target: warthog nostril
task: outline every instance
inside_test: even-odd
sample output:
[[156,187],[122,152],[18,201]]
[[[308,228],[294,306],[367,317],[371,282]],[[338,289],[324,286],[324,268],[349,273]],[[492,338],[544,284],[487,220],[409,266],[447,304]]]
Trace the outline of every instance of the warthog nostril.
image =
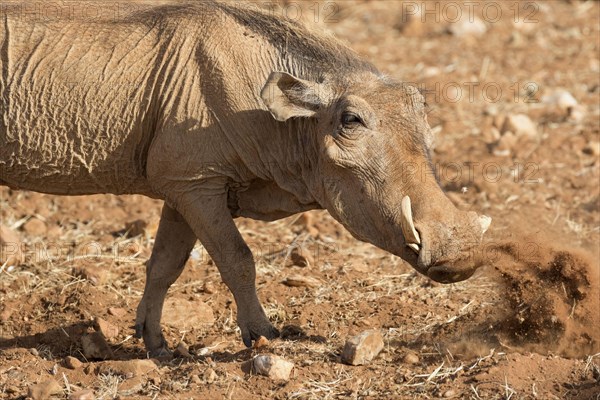
[[419,255],[421,241],[420,236],[415,227],[412,215],[411,201],[409,196],[405,196],[402,200],[401,205],[401,227],[405,240],[406,245]]

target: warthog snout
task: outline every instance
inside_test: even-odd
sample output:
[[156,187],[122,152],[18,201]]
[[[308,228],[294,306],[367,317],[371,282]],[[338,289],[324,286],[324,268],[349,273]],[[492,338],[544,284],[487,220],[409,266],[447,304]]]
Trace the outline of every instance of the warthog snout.
[[474,212],[461,212],[452,207],[451,212],[443,214],[446,218],[437,218],[429,222],[425,220],[421,223],[415,224],[410,196],[405,196],[401,203],[401,227],[406,247],[416,254],[414,268],[436,281],[446,283],[458,282],[469,278],[479,266],[475,261],[473,254],[491,223],[491,218],[484,215],[478,215]]

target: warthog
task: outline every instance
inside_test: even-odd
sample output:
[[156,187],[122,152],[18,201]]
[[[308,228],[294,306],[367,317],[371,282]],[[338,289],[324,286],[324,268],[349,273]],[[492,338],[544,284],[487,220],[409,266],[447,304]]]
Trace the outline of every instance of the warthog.
[[[153,251],[147,266],[146,287],[137,311],[136,330],[152,356],[170,354],[159,325],[167,289],[178,277],[198,238],[214,261],[237,303],[237,320],[245,345],[262,336],[273,338],[279,334],[265,314],[256,294],[254,257],[238,231],[233,218],[241,216],[270,221],[311,209],[326,209],[355,236],[403,258],[418,271],[438,281],[453,282],[468,278],[477,266],[469,264],[468,252],[479,243],[490,221],[487,217],[457,210],[440,189],[427,157],[432,138],[422,95],[414,87],[386,77],[336,39],[313,32],[298,22],[275,17],[254,7],[208,2],[189,4],[151,6],[134,15],[91,19],[76,15],[40,21],[30,18],[22,5],[10,3],[2,9],[0,36],[0,94],[0,183],[10,187],[60,195],[79,195],[101,193],[145,195],[165,201]],[[417,166],[428,173],[407,173],[406,165]]]

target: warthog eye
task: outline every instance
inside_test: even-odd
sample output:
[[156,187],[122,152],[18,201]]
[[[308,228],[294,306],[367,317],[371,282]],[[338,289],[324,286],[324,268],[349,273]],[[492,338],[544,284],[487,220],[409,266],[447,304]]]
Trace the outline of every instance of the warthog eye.
[[358,124],[363,124],[363,123],[359,116],[353,113],[349,112],[344,112],[342,115],[341,121],[344,127],[349,127]]

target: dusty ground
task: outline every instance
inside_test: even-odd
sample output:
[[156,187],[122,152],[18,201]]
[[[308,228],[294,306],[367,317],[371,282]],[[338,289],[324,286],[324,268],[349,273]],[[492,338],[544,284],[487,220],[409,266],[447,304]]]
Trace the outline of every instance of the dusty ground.
[[[319,15],[313,3],[302,4],[302,17],[329,29],[390,75],[420,84],[429,91],[430,123],[438,135],[434,158],[443,185],[455,203],[494,217],[486,255],[486,265],[470,280],[454,285],[439,285],[419,276],[399,259],[354,239],[324,212],[314,212],[270,224],[239,219],[238,225],[257,255],[259,293],[268,314],[285,336],[262,349],[245,350],[235,323],[235,307],[214,266],[198,245],[183,275],[170,291],[169,322],[164,329],[172,347],[183,341],[191,354],[149,367],[132,361],[144,357],[143,344],[132,337],[134,313],[144,286],[144,264],[150,254],[161,203],[141,197],[94,196],[83,198],[61,198],[0,188],[1,225],[18,235],[25,260],[0,264],[0,398],[23,398],[31,385],[54,378],[65,397],[81,388],[93,390],[96,399],[125,398],[351,398],[600,399],[599,291],[600,225],[600,116],[599,3],[588,1],[503,2],[500,20],[483,2],[471,2],[474,16],[484,22],[484,35],[470,34],[450,22],[455,16],[446,2],[422,21],[407,18],[420,2],[376,1],[342,1],[318,4]],[[340,363],[340,352],[348,335],[379,328],[386,338],[383,352],[367,366],[348,366]],[[109,341],[114,360],[96,361],[83,357],[81,337],[94,330],[92,321],[99,316],[119,329]],[[251,373],[245,363],[258,353],[277,354],[296,364],[289,382],[279,382]],[[526,114],[534,122],[535,131],[502,133],[506,115]],[[319,279],[316,287],[288,287],[282,282],[294,273]],[[293,265],[291,251],[299,245],[315,259],[307,267]],[[567,90],[577,102],[556,103],[550,98],[559,89]],[[298,3],[289,1],[273,11],[297,17]],[[78,357],[84,364],[73,370],[63,366],[66,356]],[[144,219],[148,226],[130,223]],[[461,3],[468,20],[468,7]]]

